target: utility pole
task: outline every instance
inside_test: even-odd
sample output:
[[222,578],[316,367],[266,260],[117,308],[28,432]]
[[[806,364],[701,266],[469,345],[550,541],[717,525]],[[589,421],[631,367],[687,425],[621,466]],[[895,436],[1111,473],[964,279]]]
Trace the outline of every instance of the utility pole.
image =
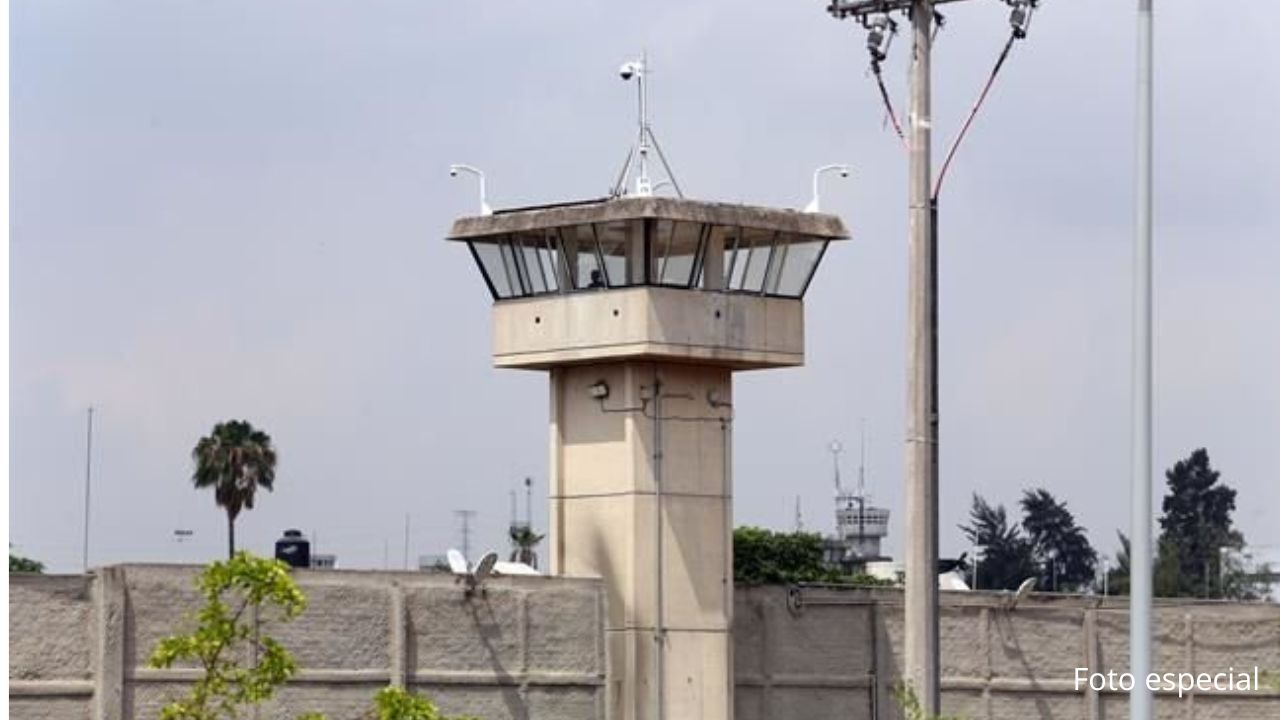
[[[1152,221],[1153,103],[1153,0],[1138,0],[1137,43],[1138,47],[1136,201],[1133,280],[1132,437],[1130,591],[1130,626],[1131,672],[1135,678],[1145,678],[1151,671],[1152,554],[1151,549],[1152,521],[1151,501],[1152,487],[1152,260],[1153,228]],[[1130,720],[1150,720],[1152,716],[1152,694],[1145,682],[1135,682],[1129,694]]]
[[455,517],[459,517],[461,534],[461,552],[468,563],[472,562],[470,552],[470,540],[471,532],[470,523],[472,518],[476,515],[476,511],[470,510],[454,510]]
[[[906,492],[905,642],[904,673],[927,716],[940,712],[940,664],[938,610],[938,477],[939,465],[937,200],[948,165],[1016,40],[1024,38],[1038,0],[1002,0],[1013,9],[1010,20],[1013,32],[981,96],[953,145],[936,186],[933,181],[932,134],[931,52],[935,24],[940,27],[943,20],[934,7],[962,0],[832,0],[826,10],[837,19],[853,18],[869,31],[867,44],[875,74],[894,125],[905,143],[909,158],[908,189],[909,235],[907,393],[905,478]],[[884,60],[897,26],[890,14],[906,12],[912,27],[911,89],[906,131],[900,129],[880,74],[880,63]]]
[[87,411],[87,426],[85,472],[84,509],[83,538],[82,568],[84,572],[88,572],[89,561],[90,503],[93,420],[94,408],[90,406]]
[[403,559],[403,570],[409,570],[410,527],[410,516],[407,512],[405,515],[404,536]]
[[828,449],[832,456],[833,466],[833,478],[836,494],[839,495],[842,491],[839,462],[839,455],[843,450],[842,444],[837,440],[832,440],[828,447]]
[[524,482],[526,493],[526,526],[532,531],[532,478],[526,475]]
[[905,669],[926,713],[932,716],[940,711],[940,665],[937,570],[938,553],[938,439],[939,411],[937,397],[937,254],[931,198],[932,160],[931,64],[933,11],[931,0],[914,0],[912,5],[913,51],[910,102],[908,113],[909,180],[908,377],[906,444],[906,512],[909,531],[906,538],[905,641]]

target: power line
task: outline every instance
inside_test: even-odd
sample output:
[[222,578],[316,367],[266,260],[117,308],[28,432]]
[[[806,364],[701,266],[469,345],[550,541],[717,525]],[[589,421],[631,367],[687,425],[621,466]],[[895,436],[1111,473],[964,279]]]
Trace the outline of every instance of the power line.
[[1015,42],[1020,38],[1016,30],[1011,34],[1000,55],[979,97],[950,148],[934,186],[933,199],[935,203],[940,195],[946,176],[960,146],[965,138],[977,115],[988,96],[1001,70],[1008,58]]

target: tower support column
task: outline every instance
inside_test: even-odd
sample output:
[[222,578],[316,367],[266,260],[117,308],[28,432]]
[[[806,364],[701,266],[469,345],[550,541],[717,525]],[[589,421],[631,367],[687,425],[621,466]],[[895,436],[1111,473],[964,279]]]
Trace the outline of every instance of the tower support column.
[[608,716],[614,720],[689,718],[726,719],[732,717],[732,652],[731,369],[719,366],[628,360],[606,363],[560,366],[550,371],[551,413],[550,553],[553,575],[596,575],[604,578],[607,594]]

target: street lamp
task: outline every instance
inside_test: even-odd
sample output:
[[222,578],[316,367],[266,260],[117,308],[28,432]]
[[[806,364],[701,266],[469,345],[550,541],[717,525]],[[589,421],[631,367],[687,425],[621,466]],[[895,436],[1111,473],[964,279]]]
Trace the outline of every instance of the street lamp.
[[472,166],[463,164],[450,164],[449,173],[451,177],[457,177],[460,172],[471,174],[477,176],[479,183],[480,209],[480,214],[485,216],[493,214],[493,211],[487,202],[485,174],[480,170]]
[[814,171],[812,179],[812,198],[808,205],[804,208],[804,212],[809,213],[816,213],[820,211],[819,179],[822,174],[829,172],[838,171],[842,178],[848,178],[850,171],[850,166],[843,164],[830,164],[818,168]]

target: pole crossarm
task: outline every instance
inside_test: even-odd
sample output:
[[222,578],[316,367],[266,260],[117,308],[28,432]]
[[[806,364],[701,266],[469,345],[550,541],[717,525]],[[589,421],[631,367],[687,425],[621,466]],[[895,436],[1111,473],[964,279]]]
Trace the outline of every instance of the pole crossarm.
[[[909,12],[914,4],[914,0],[833,0],[826,10],[837,19],[844,19],[851,16],[856,17],[871,14],[889,13],[898,11]],[[932,0],[931,4],[935,6],[945,4],[964,1],[965,0]]]

